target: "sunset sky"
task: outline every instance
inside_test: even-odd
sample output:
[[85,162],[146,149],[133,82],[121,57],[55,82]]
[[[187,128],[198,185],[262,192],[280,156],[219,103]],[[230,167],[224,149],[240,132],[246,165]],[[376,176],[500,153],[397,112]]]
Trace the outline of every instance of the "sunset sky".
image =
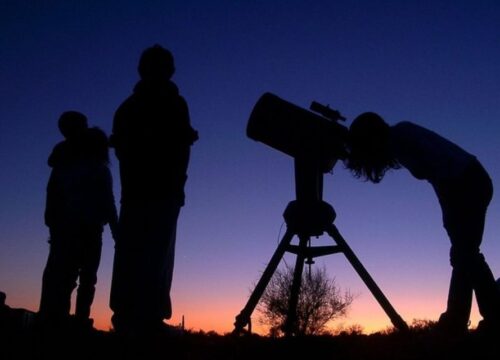
[[[158,42],[173,52],[177,71],[173,78],[189,105],[192,125],[199,131],[200,139],[192,148],[186,203],[180,214],[173,288],[173,324],[179,323],[184,315],[187,328],[227,332],[233,329],[234,317],[241,311],[285,230],[282,213],[294,196],[293,159],[246,136],[245,129],[253,105],[267,91],[307,109],[313,99],[339,110],[347,119],[346,126],[362,111],[376,111],[391,124],[407,119],[442,134],[479,158],[492,177],[495,188],[500,188],[500,3],[496,0],[445,1],[297,0],[66,1],[4,0],[0,1],[0,290],[7,292],[7,305],[38,311],[42,274],[48,254],[48,231],[43,222],[45,190],[49,174],[47,158],[54,144],[61,140],[56,121],[64,110],[78,110],[88,115],[89,123],[100,127],[109,134],[115,109],[131,92],[138,79],[137,62],[143,49]],[[429,183],[415,179],[404,169],[388,173],[382,183],[376,185],[353,178],[340,163],[325,178],[324,199],[336,208],[339,230],[401,316],[409,323],[414,319],[436,320],[445,307],[451,268],[448,261],[449,241],[442,226],[439,205]],[[324,266],[340,287],[357,296],[347,316],[331,326],[361,325],[368,332],[384,329],[392,324],[342,253],[316,259],[316,266]],[[109,329],[111,313],[108,304],[114,244],[106,227],[96,295],[92,315],[99,329]],[[500,277],[500,198],[495,194],[489,209],[482,248],[496,278]],[[120,184],[117,161],[113,152],[111,158],[115,197],[119,205]],[[327,244],[332,240],[325,236],[312,243]],[[472,326],[480,319],[474,304]],[[295,256],[287,254],[285,260],[292,265]]]

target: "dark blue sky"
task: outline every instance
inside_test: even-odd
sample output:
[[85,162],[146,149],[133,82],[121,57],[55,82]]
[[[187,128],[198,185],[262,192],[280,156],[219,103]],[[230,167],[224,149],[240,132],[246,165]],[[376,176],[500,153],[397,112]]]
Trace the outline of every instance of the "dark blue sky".
[[[157,42],[169,48],[175,56],[177,71],[173,77],[189,104],[192,123],[201,136],[193,148],[187,187],[187,203],[181,214],[174,285],[174,322],[186,315],[188,326],[224,331],[232,328],[233,318],[245,304],[251,284],[256,281],[278,243],[283,210],[294,196],[292,159],[245,136],[245,126],[252,108],[261,94],[269,91],[306,109],[313,99],[339,109],[350,120],[363,111],[377,111],[390,123],[408,119],[444,135],[478,157],[491,174],[495,186],[500,184],[499,140],[500,136],[500,3],[493,1],[187,1],[3,1],[0,5],[0,193],[0,289],[7,292],[10,305],[37,309],[42,272],[48,252],[47,231],[43,223],[45,188],[49,173],[46,161],[53,145],[61,139],[56,126],[59,113],[73,108],[87,114],[90,123],[110,132],[114,112],[139,79],[135,68],[142,49]],[[389,174],[379,186],[356,180],[338,164],[332,176],[325,176],[325,199],[337,209],[337,224],[356,253],[405,319],[436,318],[445,306],[449,273],[448,256],[449,243],[441,224],[439,207],[429,184],[413,179],[405,169]],[[346,323],[359,323],[370,329],[386,325],[388,320],[341,254],[317,260],[320,267],[323,263],[341,286],[360,294]],[[488,215],[483,249],[497,278],[500,273],[500,202],[495,195]],[[113,248],[107,229],[94,315],[103,328],[110,321],[107,306]],[[117,160],[111,156],[117,202],[120,198]]]

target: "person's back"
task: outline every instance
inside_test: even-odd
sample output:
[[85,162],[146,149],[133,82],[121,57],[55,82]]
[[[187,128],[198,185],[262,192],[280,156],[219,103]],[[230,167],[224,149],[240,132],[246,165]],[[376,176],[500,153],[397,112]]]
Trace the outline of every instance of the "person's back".
[[406,168],[418,179],[426,179],[434,186],[438,186],[444,182],[453,180],[460,177],[474,161],[477,161],[476,157],[472,155],[447,139],[432,131],[408,121],[402,121],[390,127],[391,138],[391,151],[397,154],[398,162]]

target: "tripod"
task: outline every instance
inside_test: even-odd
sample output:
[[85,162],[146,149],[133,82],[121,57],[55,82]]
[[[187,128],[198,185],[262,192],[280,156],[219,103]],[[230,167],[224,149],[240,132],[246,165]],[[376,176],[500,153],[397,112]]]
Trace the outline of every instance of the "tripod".
[[[296,335],[297,314],[296,312],[303,273],[304,263],[311,264],[314,257],[338,253],[342,252],[377,300],[396,328],[402,331],[408,330],[408,326],[396,311],[347,243],[333,223],[336,215],[332,206],[322,200],[323,178],[323,173],[316,164],[295,158],[296,200],[289,203],[283,215],[286,223],[287,229],[265,270],[248,300],[246,305],[236,317],[235,326],[233,333],[241,333],[247,324],[251,332],[250,317],[278,266],[286,251],[297,255],[288,306],[287,317],[284,326],[284,332],[286,336]],[[321,236],[325,231],[334,241],[337,245],[309,247],[311,236]],[[299,245],[292,245],[291,242],[295,235],[299,238]]]

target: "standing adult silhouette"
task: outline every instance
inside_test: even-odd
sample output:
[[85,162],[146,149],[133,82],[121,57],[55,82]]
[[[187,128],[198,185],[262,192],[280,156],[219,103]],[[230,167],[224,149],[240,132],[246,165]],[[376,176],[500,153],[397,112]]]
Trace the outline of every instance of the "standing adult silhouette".
[[119,238],[115,245],[115,251],[110,301],[110,306],[113,311],[112,322],[115,331],[136,334],[165,331],[168,327],[163,320],[171,318],[172,308],[170,295],[173,273],[177,222],[180,210],[185,200],[184,188],[186,181],[191,146],[198,138],[197,132],[191,127],[187,103],[171,78],[175,70],[173,57],[170,51],[159,45],[155,45],[144,50],[140,58],[138,69],[140,80],[135,86],[132,93],[118,108],[114,116],[111,142],[119,161],[121,185],[121,205],[119,219]]
[[377,113],[368,112],[360,115],[352,122],[349,131],[349,141],[350,153],[345,164],[358,177],[363,177],[375,183],[381,181],[387,170],[405,167],[415,178],[427,180],[432,186],[438,198],[442,211],[443,224],[451,241],[450,258],[452,270],[446,311],[441,314],[437,327],[447,333],[464,335],[467,331],[474,291],[477,300],[479,311],[483,318],[477,327],[482,331],[490,333],[500,333],[500,308],[499,295],[494,277],[480,249],[483,233],[487,208],[492,198],[493,188],[490,177],[477,158],[450,141],[432,131],[405,120],[390,127]]

